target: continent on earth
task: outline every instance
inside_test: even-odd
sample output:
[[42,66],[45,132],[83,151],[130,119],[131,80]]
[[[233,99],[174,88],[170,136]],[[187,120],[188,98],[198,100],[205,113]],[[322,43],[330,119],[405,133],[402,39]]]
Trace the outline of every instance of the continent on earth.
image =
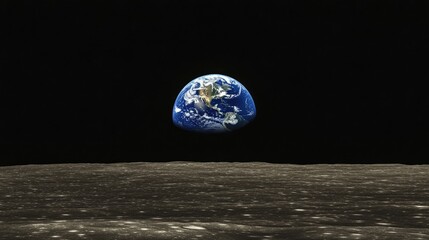
[[243,127],[253,120],[256,115],[256,108],[252,97],[248,90],[238,81],[228,76],[219,74],[208,74],[197,78],[189,82],[181,91],[178,95],[174,104],[172,118],[175,125],[180,128],[189,131],[209,133],[218,133],[232,131]]

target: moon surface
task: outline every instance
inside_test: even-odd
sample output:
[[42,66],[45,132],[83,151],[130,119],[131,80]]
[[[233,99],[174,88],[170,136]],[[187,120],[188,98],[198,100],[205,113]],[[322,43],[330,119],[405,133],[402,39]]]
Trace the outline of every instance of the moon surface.
[[391,240],[418,239],[429,239],[429,165],[411,165],[389,164],[371,165],[323,164],[309,165],[275,164],[258,162],[246,163],[207,163],[175,162],[159,163],[137,162],[139,163],[29,165],[0,167],[0,239],[31,239],[35,240],[60,239],[128,239],[239,240],[243,239],[274,240],[307,239],[387,239]]

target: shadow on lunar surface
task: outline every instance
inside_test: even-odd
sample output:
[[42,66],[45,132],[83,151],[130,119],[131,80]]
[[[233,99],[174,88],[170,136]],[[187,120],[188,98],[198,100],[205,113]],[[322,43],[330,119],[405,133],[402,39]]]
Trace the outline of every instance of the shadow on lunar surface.
[[257,163],[206,163],[172,162],[168,163],[70,164],[13,166],[0,168],[0,239],[210,239],[283,239],[429,239],[429,166],[387,165],[301,165]]

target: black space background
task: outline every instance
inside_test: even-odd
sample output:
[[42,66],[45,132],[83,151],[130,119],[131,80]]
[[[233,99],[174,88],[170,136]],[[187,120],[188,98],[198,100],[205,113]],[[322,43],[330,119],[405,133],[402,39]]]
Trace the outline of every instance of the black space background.
[[[429,5],[427,1],[200,1],[130,1],[61,0],[57,1],[0,1],[1,56],[0,101],[0,164],[56,163],[67,162],[120,162],[189,160],[196,161],[259,161],[281,163],[429,163],[429,92],[424,83],[428,81]],[[226,74],[238,80],[252,93],[257,109],[257,117],[249,126],[230,134],[208,135],[185,132],[173,126],[171,118],[173,104],[177,94],[192,79],[207,73]]]

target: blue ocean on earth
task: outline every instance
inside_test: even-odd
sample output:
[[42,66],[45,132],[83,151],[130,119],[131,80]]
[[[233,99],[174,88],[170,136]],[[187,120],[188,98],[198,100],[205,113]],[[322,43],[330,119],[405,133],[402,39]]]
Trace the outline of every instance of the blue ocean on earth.
[[196,132],[211,133],[219,133],[232,131],[243,127],[253,120],[256,115],[256,108],[252,97],[248,90],[238,81],[228,76],[219,74],[208,74],[197,78],[189,82],[181,91],[178,95],[174,103],[172,116],[173,122],[176,126],[182,129]]

